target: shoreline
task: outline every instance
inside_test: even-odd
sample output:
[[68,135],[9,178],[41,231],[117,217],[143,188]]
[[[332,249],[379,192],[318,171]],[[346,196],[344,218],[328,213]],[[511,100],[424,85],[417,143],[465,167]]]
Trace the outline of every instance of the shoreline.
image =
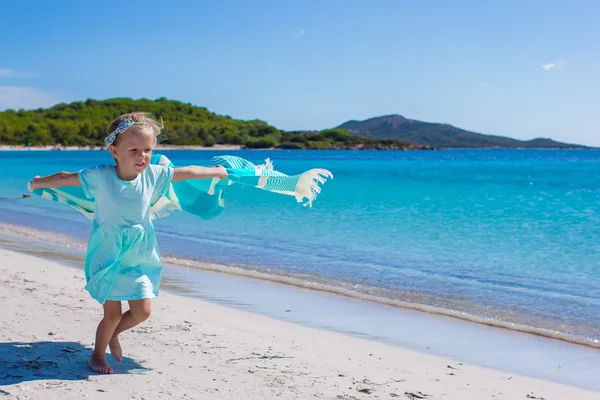
[[[255,279],[262,282],[266,282],[309,290],[319,293],[327,293],[352,299],[365,301],[381,306],[388,306],[403,310],[420,312],[433,316],[446,317],[474,324],[492,327],[518,333],[532,335],[546,339],[558,340],[565,343],[584,346],[594,349],[600,349],[600,340],[573,335],[547,328],[526,325],[491,317],[484,317],[462,310],[442,307],[419,302],[416,298],[411,301],[406,299],[406,296],[411,297],[411,293],[405,292],[404,299],[381,296],[374,293],[375,288],[365,287],[361,290],[352,290],[351,286],[343,285],[339,286],[315,276],[302,274],[281,273],[275,270],[248,265],[231,265],[200,261],[168,255],[168,250],[162,257],[166,264],[183,267],[202,272],[214,272],[236,277]],[[0,222],[0,231],[12,235],[18,236],[26,240],[33,239],[60,246],[85,250],[85,241],[69,236]],[[66,241],[69,245],[65,246]]]
[[122,335],[126,359],[119,365],[109,355],[109,361],[115,369],[115,375],[98,375],[89,371],[85,363],[91,351],[94,330],[101,313],[98,305],[83,289],[83,276],[74,269],[42,258],[1,249],[0,256],[6,261],[0,268],[3,278],[0,283],[5,309],[0,326],[0,359],[8,372],[0,381],[3,391],[25,399],[36,399],[48,394],[65,399],[81,398],[83,394],[98,391],[98,396],[133,395],[150,398],[160,392],[160,398],[195,398],[206,394],[209,398],[244,399],[280,398],[285,399],[354,399],[370,394],[372,398],[409,397],[422,393],[433,399],[524,398],[528,395],[548,400],[569,398],[588,399],[599,398],[597,392],[466,364],[450,358],[435,356],[320,329],[310,328],[240,310],[213,304],[205,301],[163,292],[153,302],[154,315],[146,322]]
[[[296,276],[292,274],[281,274],[273,270],[266,272],[261,268],[250,266],[233,266],[182,259],[167,256],[163,258],[166,263],[195,269],[254,279],[262,281],[315,291],[319,293],[328,293],[354,299],[366,301],[374,304],[425,313],[429,315],[447,317],[475,324],[487,326],[525,334],[534,335],[542,338],[558,340],[566,343],[584,346],[594,349],[600,349],[600,340],[575,336],[545,328],[524,325],[512,322],[470,314],[464,311],[452,309],[416,302],[380,296],[363,291],[359,291],[333,285],[326,281],[320,283],[314,276],[310,276],[310,281],[305,281],[306,276]],[[366,287],[367,290],[377,288],[371,287]]]

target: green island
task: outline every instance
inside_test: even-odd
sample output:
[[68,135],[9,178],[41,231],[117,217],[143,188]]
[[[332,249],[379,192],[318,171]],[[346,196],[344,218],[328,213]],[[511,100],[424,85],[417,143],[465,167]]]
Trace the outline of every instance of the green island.
[[116,116],[133,111],[144,111],[164,120],[164,128],[159,144],[169,146],[193,146],[212,147],[216,145],[225,145],[251,149],[328,149],[423,150],[460,148],[587,148],[581,145],[557,142],[549,138],[522,140],[467,131],[447,124],[425,122],[408,119],[399,115],[390,115],[371,118],[363,121],[348,121],[336,127],[319,131],[287,131],[279,129],[261,120],[241,120],[216,114],[203,107],[164,98],[154,100],[144,99],[117,98],[104,100],[89,99],[83,102],[61,103],[49,108],[30,110],[7,110],[0,113],[0,145],[20,147],[57,146],[94,148],[103,146],[107,126]]

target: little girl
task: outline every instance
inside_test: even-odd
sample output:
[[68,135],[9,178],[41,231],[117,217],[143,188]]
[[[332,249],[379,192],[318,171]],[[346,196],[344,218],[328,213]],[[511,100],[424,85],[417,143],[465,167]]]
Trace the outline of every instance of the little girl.
[[[228,174],[223,166],[211,167],[190,166],[179,168],[150,164],[153,150],[161,130],[160,125],[145,113],[135,112],[117,117],[108,127],[105,141],[116,165],[101,165],[73,173],[62,172],[46,177],[36,177],[30,184],[31,190],[69,186],[81,186],[86,196],[95,201],[95,212],[85,260],[86,291],[103,306],[104,316],[97,329],[95,347],[88,365],[96,372],[110,374],[114,371],[107,364],[105,352],[108,345],[116,361],[122,361],[122,351],[118,338],[120,333],[139,324],[148,318],[151,312],[151,298],[158,296],[161,278],[162,264],[153,225],[150,218],[150,206],[169,190],[171,182],[193,179],[215,178],[226,179]],[[129,302],[129,311],[122,313],[121,300]]]

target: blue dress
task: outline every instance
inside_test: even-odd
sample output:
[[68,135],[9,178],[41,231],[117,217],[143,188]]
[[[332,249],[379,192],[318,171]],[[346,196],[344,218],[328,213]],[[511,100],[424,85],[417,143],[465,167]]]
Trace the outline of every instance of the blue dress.
[[173,174],[173,167],[151,164],[132,181],[123,181],[117,176],[114,166],[102,165],[80,171],[78,175],[86,197],[96,200],[91,232],[88,244],[85,265],[86,289],[94,299],[103,304],[107,301],[136,300],[157,297],[162,274],[162,262],[151,217],[151,206],[169,191]]

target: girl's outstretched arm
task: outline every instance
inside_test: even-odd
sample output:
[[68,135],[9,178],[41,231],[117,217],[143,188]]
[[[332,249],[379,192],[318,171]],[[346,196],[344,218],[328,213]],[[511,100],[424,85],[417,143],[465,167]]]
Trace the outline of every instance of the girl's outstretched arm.
[[55,188],[69,186],[81,186],[80,179],[79,181],[78,173],[66,172],[60,172],[58,173],[44,177],[36,176],[28,185],[31,190],[46,188]]
[[174,167],[174,171],[172,181],[175,182],[184,180],[195,179],[218,178],[223,179],[227,178],[228,174],[225,168],[221,166],[212,167],[188,166],[187,167],[175,168]]

